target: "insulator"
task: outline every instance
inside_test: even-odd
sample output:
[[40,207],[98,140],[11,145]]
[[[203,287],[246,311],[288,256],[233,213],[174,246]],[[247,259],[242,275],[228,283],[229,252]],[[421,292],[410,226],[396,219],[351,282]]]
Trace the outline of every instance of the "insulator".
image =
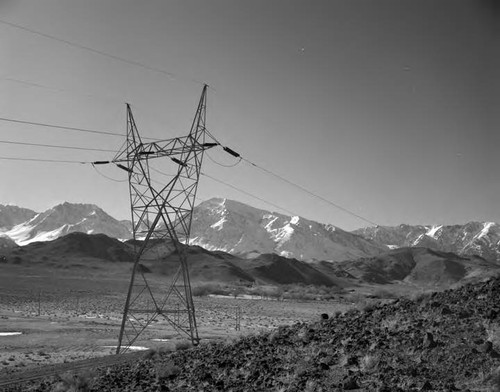
[[223,147],[223,150],[237,158],[241,157],[239,156],[241,155],[228,147]]
[[148,155],[155,154],[155,152],[151,151],[142,151],[138,153],[141,155]]
[[172,160],[172,161],[184,167],[188,166],[187,165],[187,164],[174,157],[170,159]]
[[133,173],[133,171],[125,166],[120,164],[116,164],[117,166],[118,167],[128,172]]
[[204,142],[203,147],[210,148],[214,147],[220,144],[216,143],[205,143]]
[[111,162],[109,161],[94,161],[96,162],[92,162],[92,164],[97,165],[105,164],[109,164]]

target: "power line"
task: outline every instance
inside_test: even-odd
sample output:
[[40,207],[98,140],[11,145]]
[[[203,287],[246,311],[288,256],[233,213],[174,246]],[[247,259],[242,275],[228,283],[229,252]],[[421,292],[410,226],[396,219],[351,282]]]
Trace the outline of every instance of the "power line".
[[206,155],[209,159],[211,161],[217,165],[228,168],[231,168],[236,166],[241,162],[242,158],[240,157],[241,158],[234,163],[232,164],[223,164],[219,162],[212,158],[208,152],[209,151],[205,152]]
[[12,141],[0,140],[0,143],[5,144],[23,145],[40,147],[53,148],[67,149],[76,150],[92,151],[107,152],[115,152],[115,150],[106,149],[88,148],[72,146],[56,145],[44,144],[34,143],[20,142]]
[[106,131],[100,131],[82,128],[64,126],[60,125],[50,124],[23,120],[8,118],[0,117],[0,121],[24,124],[28,125],[45,127],[50,128],[60,129],[72,131],[90,133],[95,134],[99,134],[115,136],[123,137],[125,135],[117,133]]
[[246,195],[256,199],[274,207],[286,212],[292,216],[298,215],[293,212],[278,205],[252,194],[246,191],[228,183],[218,179],[203,172],[201,172],[202,175],[215,181],[231,188]]
[[[95,134],[99,134],[113,136],[123,138],[124,134],[114,132],[106,131],[101,131],[83,128],[64,126],[60,125],[52,124],[37,122],[23,120],[10,118],[0,117],[0,121],[15,123],[50,128],[65,130],[77,132],[81,132]],[[160,140],[156,138],[142,137],[142,139],[151,140]]]
[[[203,172],[201,172],[202,175],[215,181],[231,188],[249,196],[265,203],[286,212],[293,216],[298,214],[293,213],[293,212],[282,207],[250,193],[242,189],[221,180],[207,174]],[[150,169],[162,175],[170,177],[174,175],[172,175],[168,174],[152,167],[150,167]]]
[[246,162],[252,166],[288,184],[293,186],[302,191],[330,205],[347,213],[348,214],[357,218],[372,225],[379,226],[378,224],[360,215],[325,198],[296,183],[289,180],[249,160],[243,157],[237,152],[228,147],[222,145],[213,135],[209,133],[210,137],[211,137],[229,154]]
[[[0,20],[0,23],[22,30],[26,31],[30,33],[74,47],[106,57],[125,63],[143,68],[147,70],[162,74],[168,76],[172,80],[179,77],[173,73],[160,68],[151,66],[134,60],[131,60],[118,56],[87,46],[58,37],[14,23],[3,20]],[[203,84],[205,83],[192,79],[184,79],[199,84]]]
[[8,157],[4,157],[0,156],[1,161],[2,160],[23,161],[43,162],[56,163],[61,163],[82,164],[90,164],[91,162],[86,161],[66,160],[43,159],[33,158],[26,158]]
[[101,172],[99,171],[95,165],[96,164],[92,164],[92,166],[98,174],[107,179],[112,181],[122,183],[128,181],[128,178],[123,180],[121,180],[115,179],[105,175]]
[[351,215],[372,225],[379,226],[378,224],[370,220],[331,201],[307,189],[302,186],[287,179],[263,167],[252,162],[245,158],[242,158],[244,161],[266,173],[301,190],[306,193],[326,203]]
[[125,103],[125,100],[122,100],[117,96],[106,95],[90,93],[69,89],[61,88],[43,84],[21,79],[6,77],[0,77],[0,80],[4,80],[10,82],[12,82],[32,87],[49,90],[54,92],[67,94],[75,96],[89,98],[93,99],[97,98],[98,99],[121,104]]

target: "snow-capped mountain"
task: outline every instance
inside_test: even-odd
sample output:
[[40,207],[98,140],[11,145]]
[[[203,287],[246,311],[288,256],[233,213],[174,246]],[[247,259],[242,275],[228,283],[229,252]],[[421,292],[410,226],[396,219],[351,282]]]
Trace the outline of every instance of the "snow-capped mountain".
[[96,234],[103,233],[115,238],[126,239],[131,238],[131,234],[130,227],[106,214],[104,211],[95,205],[89,204],[75,204],[66,202],[36,215],[25,221],[7,229],[0,229],[0,235],[5,235],[12,239],[19,245],[25,245],[32,242],[53,240],[71,232],[81,232],[89,234]]
[[3,230],[3,231],[11,229],[11,228],[32,218],[37,214],[35,211],[28,209],[19,207],[12,205],[0,205],[0,231]]
[[478,255],[488,260],[500,262],[500,224],[492,222],[470,222],[463,225],[437,225],[421,226],[401,225],[393,227],[371,227],[357,230],[353,233],[361,235],[366,238],[388,246],[392,248],[420,246],[447,252],[452,252],[461,255]]
[[204,202],[195,207],[192,224],[190,244],[198,245],[210,250],[220,250],[234,254],[253,256],[265,253],[273,253],[300,260],[328,260],[337,261],[372,256],[388,249],[384,246],[379,245],[358,235],[347,232],[332,225],[325,225],[296,216],[292,217],[255,208],[245,204],[231,200],[216,198]]

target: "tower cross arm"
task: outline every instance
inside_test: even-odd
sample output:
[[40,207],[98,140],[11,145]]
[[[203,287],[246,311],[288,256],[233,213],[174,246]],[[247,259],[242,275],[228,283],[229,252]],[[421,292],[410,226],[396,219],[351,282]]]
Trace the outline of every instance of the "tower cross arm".
[[134,159],[135,161],[139,160],[166,157],[174,157],[177,155],[181,156],[185,153],[190,152],[198,153],[214,147],[218,145],[217,143],[201,143],[190,135],[183,137],[179,137],[158,141],[138,144],[135,148],[128,152],[125,159],[122,154],[114,162],[118,162],[130,160]]

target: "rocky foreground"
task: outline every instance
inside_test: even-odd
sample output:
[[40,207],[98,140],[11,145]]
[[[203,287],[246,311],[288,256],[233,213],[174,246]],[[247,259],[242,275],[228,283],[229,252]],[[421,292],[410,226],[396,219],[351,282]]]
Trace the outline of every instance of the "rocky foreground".
[[82,388],[72,390],[107,391],[339,391],[350,390],[373,391],[500,391],[500,279],[491,279],[485,282],[418,298],[414,301],[400,299],[388,304],[367,303],[362,309],[334,315],[312,324],[298,324],[288,327],[282,327],[270,333],[246,337],[231,343],[207,343],[195,348],[173,353],[149,352],[139,362],[100,370],[86,381],[81,379],[46,381],[30,390],[35,391],[65,390],[71,385]]

